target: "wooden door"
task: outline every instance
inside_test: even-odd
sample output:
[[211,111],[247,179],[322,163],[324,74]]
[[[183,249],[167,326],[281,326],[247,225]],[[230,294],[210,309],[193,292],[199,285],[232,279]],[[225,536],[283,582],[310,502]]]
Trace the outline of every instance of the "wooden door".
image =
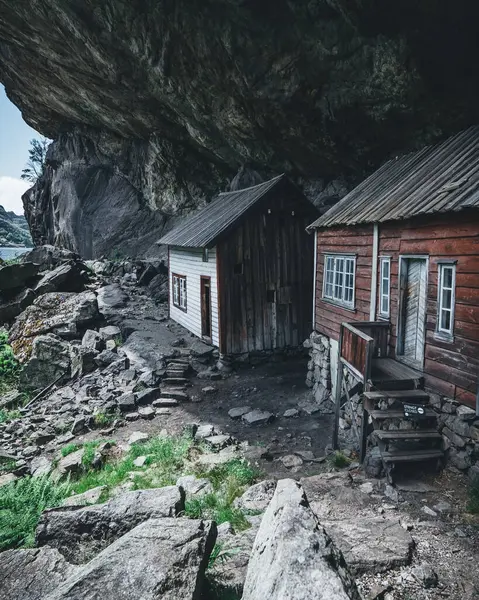
[[202,336],[210,340],[212,337],[211,305],[211,278],[203,276],[201,278],[201,310]]
[[398,354],[406,362],[417,368],[422,369],[424,358],[424,351],[426,324],[427,286],[427,260],[422,258],[402,258],[401,286],[400,335],[398,343]]

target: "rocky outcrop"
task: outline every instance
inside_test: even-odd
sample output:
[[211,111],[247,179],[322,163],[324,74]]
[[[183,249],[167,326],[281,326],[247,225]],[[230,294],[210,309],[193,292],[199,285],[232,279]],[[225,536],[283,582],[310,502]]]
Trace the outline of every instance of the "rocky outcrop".
[[359,592],[341,553],[333,543],[311,510],[301,486],[293,480],[280,480],[274,495],[265,513],[253,547],[244,586],[243,600],[263,600],[267,598],[280,598],[286,600],[309,600],[318,595],[319,589],[323,600],[360,600]]
[[184,493],[176,485],[164,488],[129,492],[114,498],[105,504],[100,504],[89,507],[76,506],[45,511],[37,528],[36,539],[37,545],[42,546],[46,545],[57,548],[68,561],[77,564],[87,562],[110,544],[144,521],[151,518],[176,517],[184,508]]
[[6,211],[0,204],[0,247],[9,247],[24,246],[31,247],[32,241],[24,215],[17,215],[11,211]]
[[318,2],[238,2],[227,0],[193,6],[187,0],[171,3],[148,0],[140,5],[107,1],[88,10],[80,0],[31,0],[23,3],[2,1],[0,32],[0,80],[31,126],[55,140],[49,152],[44,176],[23,199],[35,242],[62,243],[88,257],[112,253],[137,254],[158,251],[154,244],[167,220],[185,213],[223,189],[242,163],[250,165],[264,176],[285,171],[302,183],[309,196],[326,205],[344,193],[350,182],[392,154],[420,145],[476,120],[478,76],[475,70],[466,68],[475,52],[474,3],[453,6],[444,1],[433,5],[402,0],[387,6],[371,1],[322,0]]

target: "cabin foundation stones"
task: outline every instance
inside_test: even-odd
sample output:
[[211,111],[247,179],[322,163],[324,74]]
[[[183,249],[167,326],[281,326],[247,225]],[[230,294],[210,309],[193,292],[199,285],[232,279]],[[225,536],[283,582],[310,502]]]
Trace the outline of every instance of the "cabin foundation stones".
[[304,342],[303,346],[309,350],[310,359],[308,363],[308,370],[306,379],[306,383],[312,390],[315,399],[318,404],[322,404],[328,401],[330,397],[332,387],[331,374],[331,342],[328,337],[317,333],[312,333],[310,337]]

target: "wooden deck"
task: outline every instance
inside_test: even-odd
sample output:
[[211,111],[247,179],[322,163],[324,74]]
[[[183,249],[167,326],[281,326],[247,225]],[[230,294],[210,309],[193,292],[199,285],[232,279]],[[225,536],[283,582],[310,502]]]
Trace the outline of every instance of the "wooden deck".
[[392,389],[396,390],[403,389],[418,389],[422,387],[424,383],[424,378],[420,372],[404,364],[389,358],[378,358],[372,360],[371,379],[374,387],[378,389]]

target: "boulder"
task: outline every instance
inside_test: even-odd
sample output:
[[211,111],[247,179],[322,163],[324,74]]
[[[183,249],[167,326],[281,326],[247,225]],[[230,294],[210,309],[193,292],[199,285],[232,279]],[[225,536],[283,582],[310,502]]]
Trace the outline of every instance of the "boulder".
[[45,456],[41,456],[37,457],[34,457],[31,462],[30,467],[30,472],[33,477],[40,477],[44,476],[49,475],[52,470],[52,461]]
[[83,493],[74,495],[69,497],[63,502],[63,506],[78,506],[96,504],[100,499],[103,493],[107,488],[103,485],[91,489]]
[[79,292],[84,290],[85,285],[88,281],[88,277],[86,271],[86,266],[80,262],[69,262],[57,266],[53,271],[48,271],[38,283],[35,288],[35,292],[39,295],[51,292]]
[[120,328],[116,326],[111,325],[99,329],[99,336],[105,341],[114,340],[121,337],[121,332]]
[[95,295],[90,290],[78,294],[70,293],[48,293],[41,296],[17,318],[9,333],[9,339],[16,356],[20,362],[25,362],[31,354],[34,337],[48,333],[55,333],[61,336],[70,338],[79,337],[87,327],[99,319],[98,307]]
[[229,410],[228,413],[229,417],[234,420],[239,419],[244,415],[251,412],[251,410],[252,410],[250,406],[245,406],[241,407],[235,407]]
[[75,472],[79,471],[82,465],[82,460],[84,452],[83,448],[72,452],[66,456],[62,457],[58,463],[57,467],[57,471],[60,475],[64,475]]
[[71,562],[75,564],[85,563],[114,541],[144,521],[154,518],[174,517],[184,510],[184,493],[176,486],[129,492],[117,496],[104,504],[82,507],[74,506],[46,510],[42,515],[36,533],[36,542],[38,546],[48,546],[56,548]]
[[97,295],[98,307],[101,314],[108,318],[112,318],[114,319],[118,317],[117,313],[118,309],[125,307],[128,299],[127,294],[122,289],[119,284],[114,283],[97,289]]
[[274,494],[276,486],[276,482],[272,480],[264,480],[248,488],[241,497],[237,498],[234,502],[234,506],[243,510],[252,511],[264,511],[269,504]]
[[36,296],[32,289],[27,288],[27,289],[22,290],[14,295],[0,301],[0,324],[10,322],[29,306],[33,303]]
[[253,548],[248,567],[242,600],[264,600],[268,598],[286,600],[308,600],[319,597],[323,600],[360,600],[359,592],[342,555],[331,540],[311,510],[301,486],[293,480],[288,479],[279,481],[274,495],[263,517]]
[[396,519],[384,518],[380,516],[363,516],[359,518],[346,518],[333,521],[323,520],[322,523],[329,535],[342,552],[351,571],[355,575],[363,573],[378,573],[409,564],[411,560],[414,543],[410,533],[403,528]]
[[149,292],[153,298],[159,302],[166,302],[168,299],[169,289],[168,280],[168,276],[160,273],[160,274],[154,276],[150,282],[148,286]]
[[6,600],[43,600],[65,580],[74,575],[78,568],[68,563],[56,549],[47,548],[23,550],[8,550],[0,553],[0,596]]
[[39,266],[31,262],[27,262],[23,263],[18,263],[0,267],[0,292],[3,292],[23,287],[36,276],[39,270]]
[[42,246],[38,246],[23,255],[21,259],[23,263],[28,262],[33,262],[39,266],[40,271],[50,270],[65,262],[79,260],[80,256],[72,251],[52,245],[44,245]]
[[125,412],[130,412],[134,410],[136,405],[135,395],[130,392],[123,394],[117,398],[117,404],[120,411]]
[[82,340],[82,346],[89,349],[101,352],[105,347],[105,341],[96,330],[87,329],[84,334]]
[[182,488],[186,495],[186,499],[191,499],[191,497],[200,497],[209,494],[213,492],[213,487],[211,483],[208,479],[202,478],[198,478],[193,475],[187,475],[179,478],[176,483],[177,486]]
[[53,334],[41,335],[33,339],[30,355],[20,374],[20,384],[22,389],[33,390],[40,390],[45,388],[62,376],[69,377],[71,373],[71,365],[70,348],[69,344]]
[[204,576],[210,554],[214,546],[216,537],[216,527],[214,523],[187,519],[152,519],[139,525],[110,545],[86,565],[81,568],[43,600],[88,600],[92,599],[115,600],[198,600],[202,592]]

